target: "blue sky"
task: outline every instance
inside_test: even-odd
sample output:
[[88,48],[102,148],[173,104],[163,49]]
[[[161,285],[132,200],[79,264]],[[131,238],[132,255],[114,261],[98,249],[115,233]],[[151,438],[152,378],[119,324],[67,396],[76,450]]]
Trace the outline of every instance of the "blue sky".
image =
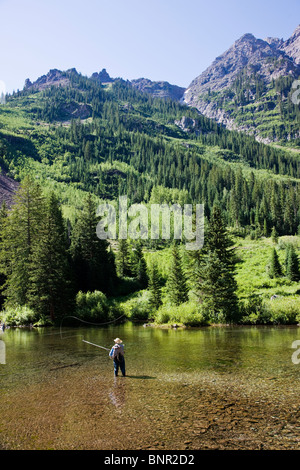
[[300,22],[300,0],[247,0],[184,0],[153,0],[146,2],[142,0],[50,0],[0,0],[0,14],[1,20],[0,33],[1,47],[0,80],[4,81],[9,92],[22,88],[27,77],[33,81],[53,68],[64,70],[74,67],[84,75],[89,75],[105,67],[112,77],[120,77],[130,79],[144,77],[154,80],[163,80],[185,87],[197,76],[207,68],[215,58],[231,46],[235,40],[246,33],[252,33],[259,38],[270,36],[288,39]]

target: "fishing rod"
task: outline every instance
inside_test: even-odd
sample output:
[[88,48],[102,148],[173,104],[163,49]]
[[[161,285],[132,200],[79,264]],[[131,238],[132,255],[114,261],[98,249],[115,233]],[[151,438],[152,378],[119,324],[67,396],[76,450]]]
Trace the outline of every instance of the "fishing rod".
[[85,340],[81,340],[84,342],[88,344],[92,345],[96,347],[101,348],[105,350],[110,351],[110,349],[96,344],[89,342]]

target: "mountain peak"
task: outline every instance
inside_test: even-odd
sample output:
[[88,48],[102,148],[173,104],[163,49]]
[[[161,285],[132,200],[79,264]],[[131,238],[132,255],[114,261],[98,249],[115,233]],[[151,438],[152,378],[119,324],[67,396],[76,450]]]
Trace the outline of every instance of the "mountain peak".
[[104,68],[98,73],[96,72],[92,74],[91,78],[94,80],[95,80],[102,83],[110,83],[114,81],[107,72],[105,68]]
[[287,55],[293,59],[295,63],[299,65],[300,63],[300,24],[296,29],[293,34],[288,40],[283,43],[281,48]]
[[298,37],[300,34],[300,23],[295,30],[293,34],[293,36],[297,35]]
[[[57,69],[51,69],[47,74],[40,77],[33,83],[28,79],[26,79],[24,89],[33,88],[40,90],[42,90],[51,86],[67,86],[70,82],[67,72],[63,72]],[[69,69],[72,71],[77,73],[76,69]]]
[[[257,104],[262,97],[262,93],[276,80],[281,77],[290,77],[296,79],[300,76],[300,24],[291,37],[286,42],[282,39],[270,37],[264,40],[258,39],[251,33],[247,33],[242,36],[226,51],[216,59],[203,73],[194,79],[184,94],[184,101],[187,105],[197,108],[199,112],[210,118],[214,119],[231,129],[241,125],[243,119],[239,117],[239,123],[235,122],[234,112],[232,106],[241,106],[251,103]],[[276,103],[267,102],[264,109],[272,109],[276,108]],[[247,123],[248,127],[254,132],[251,126]]]
[[[195,101],[199,95],[207,92],[208,90],[215,91],[230,87],[237,76],[244,70],[249,69],[250,72],[254,70],[260,74],[266,82],[270,82],[273,78],[290,73],[294,74],[298,68],[293,62],[293,60],[285,55],[283,51],[279,50],[275,45],[276,42],[281,44],[280,40],[273,39],[268,41],[256,38],[253,34],[247,33],[239,39],[226,51],[220,56],[199,76],[192,82],[185,94],[185,101],[191,104],[191,98],[193,94],[193,105],[197,105]],[[278,59],[280,59],[281,65],[271,70],[270,63]],[[194,91],[197,87],[197,92]]]
[[237,40],[236,43],[241,42],[250,42],[248,41],[252,42],[257,40],[255,36],[254,35],[250,33],[246,33]]
[[169,98],[178,101],[182,98],[185,90],[184,88],[175,85],[171,85],[169,82],[163,81],[152,81],[148,79],[144,78],[140,78],[131,81],[132,86],[145,93],[151,94],[153,97],[164,98]]

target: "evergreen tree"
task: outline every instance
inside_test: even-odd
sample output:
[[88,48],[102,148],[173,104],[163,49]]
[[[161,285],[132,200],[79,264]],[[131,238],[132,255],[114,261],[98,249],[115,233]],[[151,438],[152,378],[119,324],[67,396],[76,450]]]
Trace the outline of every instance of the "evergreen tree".
[[154,261],[149,269],[148,278],[149,276],[149,281],[148,288],[150,293],[150,297],[149,301],[150,307],[151,307],[157,310],[162,304],[161,291],[161,281],[160,276],[157,265]]
[[142,246],[141,242],[139,240],[132,255],[132,272],[139,282],[142,288],[147,288],[149,280],[147,272],[147,264],[143,253]]
[[99,290],[105,293],[111,293],[113,289],[113,284],[116,277],[114,256],[111,251],[107,251],[109,246],[107,240],[102,240],[97,237],[96,228],[98,221],[96,214],[96,204],[90,193],[84,202],[84,206],[78,219],[75,224],[72,235],[71,250],[73,263],[75,290],[85,292],[90,291]]
[[211,319],[215,321],[236,321],[238,318],[238,302],[236,293],[237,285],[234,275],[235,263],[233,244],[227,233],[226,226],[220,208],[216,205],[213,209],[205,244],[202,254],[200,254],[198,266],[196,273],[197,281],[197,291],[204,310],[209,314]]
[[282,276],[282,267],[279,260],[278,254],[275,248],[273,248],[270,261],[269,268],[269,277],[272,278],[276,278]]
[[128,243],[126,239],[120,239],[118,243],[118,249],[116,257],[117,271],[118,275],[121,277],[131,276],[132,274],[130,257],[129,252],[129,248]]
[[278,233],[275,227],[276,226],[273,226],[271,234],[271,237],[274,244],[277,244],[278,242]]
[[172,248],[172,258],[170,270],[166,287],[167,287],[167,291],[171,304],[176,305],[180,305],[180,304],[188,301],[188,294],[187,281],[186,276],[183,270],[182,264],[182,260],[180,254],[179,248],[177,244],[174,244]]
[[199,268],[198,275],[200,279],[198,291],[201,302],[204,310],[212,321],[219,322],[230,322],[238,320],[238,306],[236,293],[237,285],[233,274],[224,261],[220,259],[215,251],[209,251]]
[[41,225],[45,214],[45,206],[40,187],[30,177],[26,177],[21,184],[15,196],[12,209],[3,226],[2,232],[1,255],[1,271],[5,274],[6,278],[4,293],[6,296],[6,301],[13,306],[15,304],[24,305],[28,302],[28,296],[31,285],[31,274],[33,266],[33,249],[40,236]]
[[[7,219],[8,213],[7,209],[6,204],[4,201],[3,203],[0,210],[0,246],[3,250],[3,241],[2,236],[3,232],[3,228],[5,225]],[[6,277],[4,273],[0,271],[0,293],[6,281]],[[0,308],[3,306],[5,298],[4,296],[0,294]],[[0,255],[0,260],[1,258],[1,253]],[[1,268],[1,263],[0,265],[0,270]]]
[[298,282],[300,279],[299,259],[293,245],[291,245],[287,248],[286,257],[286,276],[289,280]]
[[32,257],[32,267],[30,277],[29,304],[36,311],[40,314],[49,314],[52,320],[63,313],[69,306],[70,297],[69,282],[69,275],[66,238],[65,227],[61,210],[56,196],[52,193],[47,203],[46,212],[41,225],[39,237],[34,243]]

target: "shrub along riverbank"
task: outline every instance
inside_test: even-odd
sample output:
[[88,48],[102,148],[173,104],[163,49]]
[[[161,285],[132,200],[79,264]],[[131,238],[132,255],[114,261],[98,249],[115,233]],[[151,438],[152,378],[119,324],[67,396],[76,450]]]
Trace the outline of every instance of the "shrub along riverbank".
[[[277,239],[263,238],[257,240],[234,238],[237,261],[235,277],[237,284],[237,293],[239,308],[239,316],[236,322],[241,325],[296,324],[300,323],[300,286],[299,279],[290,279],[287,275],[289,247],[293,246],[298,257],[300,255],[300,236],[290,236]],[[158,325],[183,325],[189,327],[205,326],[216,322],[202,306],[190,283],[189,287],[188,300],[178,305],[172,305],[169,298],[168,286],[165,274],[169,272],[172,261],[172,248],[167,248],[156,252],[145,252],[145,258],[149,267],[153,262],[158,268],[160,279],[161,303],[157,309],[151,305],[151,295],[149,289],[138,290],[124,297],[109,297],[98,291],[85,293],[79,292],[76,297],[76,304],[74,310],[66,312],[66,316],[76,316],[79,320],[68,318],[66,322],[72,322],[79,325],[80,321],[100,323],[127,319],[134,322],[151,323]],[[49,317],[37,315],[32,308],[16,306],[4,309],[0,314],[0,320],[8,325],[17,326],[32,324],[39,326],[54,324],[49,321]],[[280,274],[275,276],[270,275],[270,265],[274,248],[275,248],[281,268]],[[183,260],[187,263],[186,253],[183,252]],[[182,263],[187,271],[188,266]]]

